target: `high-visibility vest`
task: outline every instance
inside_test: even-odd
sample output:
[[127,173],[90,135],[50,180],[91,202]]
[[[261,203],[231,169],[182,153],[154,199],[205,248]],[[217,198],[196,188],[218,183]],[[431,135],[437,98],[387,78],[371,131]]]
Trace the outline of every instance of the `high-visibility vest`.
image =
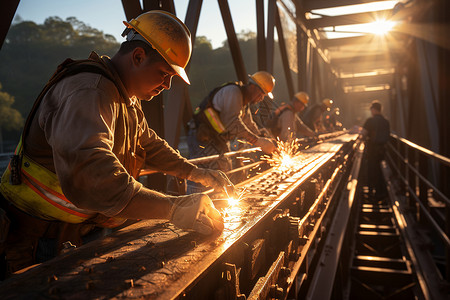
[[[72,203],[65,197],[56,174],[45,168],[34,161],[24,153],[23,148],[24,137],[40,102],[48,89],[57,82],[64,77],[64,74],[58,77],[58,73],[62,70],[58,66],[58,70],[43,90],[37,99],[28,118],[20,141],[15,151],[16,158],[19,158],[19,166],[13,166],[11,160],[1,179],[0,190],[4,197],[18,208],[31,215],[46,220],[56,221],[61,221],[69,223],[81,223],[91,220],[95,218],[97,225],[104,227],[115,227],[122,224],[127,220],[124,218],[112,218],[104,217],[98,218],[98,214],[95,212],[79,208]],[[76,72],[70,72],[71,75],[76,73],[89,71],[104,75],[104,71],[101,70],[102,66],[97,63],[92,64],[92,60],[87,62],[90,66],[85,68],[75,61],[68,62],[77,66]],[[19,182],[13,182],[12,172],[13,168],[17,168],[19,178]],[[99,224],[97,220],[102,220]]]
[[217,92],[224,87],[230,85],[235,85],[242,89],[242,82],[228,82],[212,90],[202,101],[199,106],[195,109],[194,114],[194,119],[198,127],[200,123],[206,124],[211,130],[210,134],[216,136],[222,134],[222,135],[226,133],[226,129],[221,120],[218,113],[213,106],[212,101]]

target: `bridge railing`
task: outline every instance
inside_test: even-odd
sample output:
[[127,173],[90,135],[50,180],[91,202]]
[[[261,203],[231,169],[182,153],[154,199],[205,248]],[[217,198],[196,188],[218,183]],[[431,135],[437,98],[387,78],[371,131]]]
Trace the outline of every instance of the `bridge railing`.
[[415,213],[414,216],[416,221],[424,225],[435,234],[441,241],[447,252],[443,254],[447,271],[444,275],[448,280],[450,273],[449,264],[450,252],[450,199],[448,193],[449,188],[445,186],[445,181],[440,189],[435,179],[439,177],[432,171],[441,170],[441,177],[450,172],[450,159],[418,145],[394,134],[391,134],[391,141],[388,145],[387,154],[387,161],[402,183],[402,192],[407,196],[409,208]]

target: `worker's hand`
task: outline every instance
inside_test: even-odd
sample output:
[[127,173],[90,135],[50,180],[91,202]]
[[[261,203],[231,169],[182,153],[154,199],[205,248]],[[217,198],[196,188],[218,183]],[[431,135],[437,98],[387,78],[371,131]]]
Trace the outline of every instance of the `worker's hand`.
[[206,194],[199,193],[190,195],[174,197],[171,199],[172,203],[172,207],[170,213],[170,221],[176,226],[181,229],[192,229],[204,235],[210,235],[210,234],[222,232],[224,228],[223,219],[220,213],[214,206],[210,198]]
[[255,144],[255,146],[260,147],[264,153],[269,154],[270,154],[276,150],[276,147],[272,140],[267,138],[261,137],[260,137]]
[[195,168],[191,173],[188,179],[199,183],[205,186],[209,186],[213,188],[217,191],[223,191],[230,197],[236,198],[236,192],[235,188],[233,184],[226,175],[225,173],[219,170],[215,170],[202,168]]

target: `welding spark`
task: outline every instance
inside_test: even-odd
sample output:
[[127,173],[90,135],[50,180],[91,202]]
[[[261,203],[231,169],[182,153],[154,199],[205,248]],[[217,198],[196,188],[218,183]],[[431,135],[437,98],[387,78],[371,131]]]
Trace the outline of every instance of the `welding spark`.
[[273,153],[272,157],[266,158],[269,164],[281,170],[285,170],[290,168],[294,162],[293,158],[295,154],[299,151],[298,140],[294,139],[290,141],[284,142],[277,139],[277,150]]

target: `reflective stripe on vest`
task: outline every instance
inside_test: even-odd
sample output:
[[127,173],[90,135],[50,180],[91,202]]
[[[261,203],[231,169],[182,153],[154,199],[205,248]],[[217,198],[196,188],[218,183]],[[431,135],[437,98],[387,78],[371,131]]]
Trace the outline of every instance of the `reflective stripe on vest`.
[[69,201],[63,194],[56,174],[44,168],[25,155],[23,155],[21,166],[21,171],[22,183],[19,185],[12,185],[9,183],[10,171],[9,165],[2,177],[1,186],[1,190],[7,199],[17,207],[22,210],[34,216],[47,220],[58,220],[70,223],[80,223],[95,215],[95,213],[78,208]]
[[[0,190],[5,197],[18,208],[29,214],[42,219],[55,221],[56,220],[71,223],[81,223],[97,215],[97,213],[90,211],[78,208],[65,197],[63,193],[57,177],[54,173],[41,166],[25,155],[23,155],[21,167],[21,171],[22,183],[18,185],[12,185],[9,180],[10,176],[10,165],[5,171],[1,179]],[[105,222],[99,225],[105,227],[115,227],[124,223],[127,219],[119,218],[108,218]]]
[[211,108],[206,108],[204,111],[204,113],[212,127],[213,127],[215,131],[219,133],[219,134],[225,131],[225,127],[222,123],[217,113],[214,109],[210,107]]

